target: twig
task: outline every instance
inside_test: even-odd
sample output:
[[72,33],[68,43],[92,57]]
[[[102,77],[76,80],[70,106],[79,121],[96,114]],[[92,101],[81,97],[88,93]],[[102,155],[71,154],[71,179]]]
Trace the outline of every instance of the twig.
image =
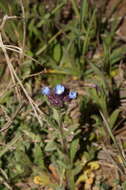
[[23,24],[23,40],[22,47],[23,53],[21,55],[23,60],[24,57],[24,53],[23,55],[25,48],[26,34],[26,26],[25,15],[25,11],[24,7],[23,2],[24,1],[20,0],[21,10],[22,10]]
[[[3,29],[5,24],[8,19],[14,19],[18,17],[16,16],[11,16],[5,15],[3,18],[2,22],[0,26],[0,31],[1,33]],[[18,100],[20,101],[20,94],[16,84],[16,82],[11,69],[9,66],[10,65],[8,65],[12,79],[12,80],[14,84],[17,96]],[[4,47],[3,50],[6,60],[8,61],[8,57],[6,55],[6,50]]]
[[[10,45],[6,45],[4,44],[6,48],[7,49],[11,51],[14,51],[20,54],[22,54],[22,49],[17,46]],[[24,56],[27,57],[33,61],[41,65],[40,62],[30,56],[26,55],[28,54],[23,53]]]
[[0,34],[0,46],[2,49],[4,53],[6,61],[12,76],[15,82],[15,78],[16,79],[24,93],[29,102],[33,109],[36,117],[38,120],[41,126],[42,126],[42,124],[41,119],[40,119],[38,114],[37,111],[41,112],[35,103],[32,99],[28,94],[21,81],[17,75],[12,64],[8,55],[5,47],[3,43],[1,33]]
[[[20,101],[20,94],[16,84],[16,81],[12,70],[10,62],[9,57],[6,50],[5,46],[3,44],[1,34],[0,32],[0,46],[2,49],[5,56],[6,61],[8,65],[9,70],[11,75],[12,80],[15,86],[15,88],[18,100]],[[5,18],[3,22],[4,23],[3,26],[5,23],[4,22],[6,21],[6,17],[3,18]],[[2,29],[2,24],[0,27],[0,29]]]
[[7,20],[12,19],[16,19],[21,17],[15,16],[10,16],[6,15],[2,18],[4,19],[1,19],[0,22],[2,20],[2,22],[0,26],[0,31],[2,31]]

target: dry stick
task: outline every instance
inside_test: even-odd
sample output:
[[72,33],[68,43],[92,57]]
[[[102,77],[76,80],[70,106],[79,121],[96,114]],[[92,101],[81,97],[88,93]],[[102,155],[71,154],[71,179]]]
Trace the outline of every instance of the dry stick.
[[[23,24],[23,38],[22,49],[24,53],[25,48],[26,34],[26,26],[25,15],[25,11],[24,7],[23,2],[24,1],[20,0],[21,10],[22,10]],[[22,52],[21,57],[22,55],[22,60],[24,58],[24,54]]]
[[[18,89],[16,83],[13,73],[10,67],[10,65],[8,65],[10,72],[12,80],[15,86],[15,88],[18,100],[20,101],[20,94]],[[3,19],[2,24],[0,26],[0,30],[1,32],[6,22],[6,20],[9,18],[6,14]],[[6,59],[8,61],[9,61],[7,56]],[[4,52],[4,51],[3,50],[3,52]]]
[[[8,182],[9,180],[7,175],[5,171],[1,168],[0,167],[0,172],[3,177],[3,183],[7,188],[8,189],[12,190],[12,189]],[[5,180],[6,180],[6,181],[5,182]]]
[[[22,54],[22,49],[17,46],[9,45],[5,45],[4,43],[4,45],[6,48],[7,49],[11,51],[14,51],[20,54]],[[39,64],[41,65],[40,62],[30,56],[26,55],[28,54],[23,53],[24,56]]]
[[36,110],[37,109],[40,113],[40,109],[39,111],[37,106],[32,99],[28,94],[22,83],[17,75],[15,71],[8,55],[5,47],[3,43],[1,33],[0,34],[0,46],[2,49],[4,53],[5,58],[10,71],[11,72],[13,77],[15,77],[15,78],[19,84],[28,100],[32,107],[34,111],[35,115],[39,122],[42,127],[42,123]]
[[0,26],[0,31],[2,31],[2,29],[3,29],[6,22],[6,21],[10,19],[15,19],[20,18],[22,17],[15,16],[11,16],[5,15],[2,20],[1,18],[0,21],[2,21],[2,22]]
[[[4,19],[0,19],[0,22],[2,22],[2,25],[0,27],[3,28],[6,21],[6,20],[13,19],[22,19],[22,17],[18,16],[13,15],[15,16],[10,16],[6,15],[2,18]],[[2,21],[5,20],[5,22]]]

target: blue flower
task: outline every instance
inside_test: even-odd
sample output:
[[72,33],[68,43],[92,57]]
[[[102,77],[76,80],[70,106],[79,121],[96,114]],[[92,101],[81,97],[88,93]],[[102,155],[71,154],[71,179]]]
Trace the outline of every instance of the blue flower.
[[43,93],[41,94],[48,95],[50,94],[50,90],[49,87],[43,87],[41,92]]
[[56,84],[55,90],[55,94],[60,95],[63,93],[64,93],[65,89],[66,88],[62,85],[58,84],[57,86]]
[[72,102],[70,101],[77,98],[77,92],[75,91],[70,91],[70,89],[63,86],[64,85],[59,84],[57,85],[56,85],[54,89],[51,88],[50,90],[50,88],[46,86],[42,88],[41,92],[42,94],[47,96],[48,97],[48,101],[49,101],[51,105],[59,107],[64,107],[62,106],[68,105],[66,104]]
[[69,92],[69,95],[68,95],[70,99],[75,99],[77,96],[77,92],[73,91]]

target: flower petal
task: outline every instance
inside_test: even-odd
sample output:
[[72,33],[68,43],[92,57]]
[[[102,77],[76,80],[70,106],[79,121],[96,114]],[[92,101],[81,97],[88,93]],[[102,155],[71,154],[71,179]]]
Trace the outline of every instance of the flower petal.
[[77,92],[73,91],[69,92],[69,98],[71,99],[75,99],[77,96]]
[[57,86],[56,84],[55,90],[55,94],[60,95],[63,93],[64,93],[65,89],[66,88],[62,85],[58,84]]
[[41,94],[48,95],[50,94],[50,90],[49,87],[43,87],[41,92],[43,93]]

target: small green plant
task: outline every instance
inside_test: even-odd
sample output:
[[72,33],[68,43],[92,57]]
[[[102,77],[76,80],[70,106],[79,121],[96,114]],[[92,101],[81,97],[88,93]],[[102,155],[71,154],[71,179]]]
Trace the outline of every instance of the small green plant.
[[46,95],[47,96],[50,103],[49,106],[49,110],[48,115],[46,118],[47,122],[48,136],[47,142],[45,147],[45,151],[50,155],[50,161],[53,166],[55,166],[55,168],[57,172],[57,178],[59,178],[59,184],[58,189],[63,189],[68,188],[72,190],[75,189],[75,175],[74,171],[76,168],[74,164],[75,157],[77,152],[79,149],[79,139],[77,136],[79,132],[78,126],[74,125],[66,125],[65,122],[65,114],[67,110],[67,104],[71,104],[70,103],[71,100],[76,98],[77,96],[76,92],[72,91],[68,89],[61,85],[57,85],[54,90],[50,90],[48,87],[44,87],[42,91],[42,93]]

